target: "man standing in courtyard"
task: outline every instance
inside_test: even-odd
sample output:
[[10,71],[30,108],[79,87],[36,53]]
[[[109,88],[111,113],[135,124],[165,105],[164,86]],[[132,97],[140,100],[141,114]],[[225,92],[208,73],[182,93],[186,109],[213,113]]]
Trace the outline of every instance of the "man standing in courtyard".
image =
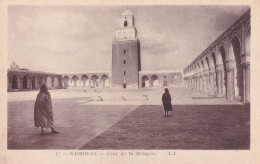
[[168,115],[168,111],[172,111],[171,96],[170,96],[168,88],[165,88],[165,92],[162,97],[163,107],[164,105],[165,117],[169,116]]
[[41,127],[42,133],[41,132],[42,136],[44,132],[43,128],[51,128],[52,134],[56,134],[60,132],[55,131],[54,126],[53,116],[53,112],[51,98],[50,94],[48,91],[46,86],[44,85],[43,84],[40,88],[40,91],[37,96],[34,108],[34,119],[35,127]]

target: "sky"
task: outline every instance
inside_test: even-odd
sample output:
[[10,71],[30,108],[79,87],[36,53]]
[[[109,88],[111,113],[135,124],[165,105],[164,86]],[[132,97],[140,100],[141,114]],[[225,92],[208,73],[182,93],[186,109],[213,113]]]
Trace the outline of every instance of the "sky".
[[[31,70],[58,73],[101,71],[111,71],[112,55],[112,42],[115,36],[115,31],[119,24],[119,20],[122,12],[126,10],[126,6],[9,6],[8,11],[8,66],[14,61],[20,68],[27,68]],[[141,47],[141,66],[142,71],[170,70],[183,69],[189,64],[220,35],[229,27],[244,13],[249,9],[249,6],[128,6],[128,8],[133,14],[135,18],[135,25],[137,29]]]

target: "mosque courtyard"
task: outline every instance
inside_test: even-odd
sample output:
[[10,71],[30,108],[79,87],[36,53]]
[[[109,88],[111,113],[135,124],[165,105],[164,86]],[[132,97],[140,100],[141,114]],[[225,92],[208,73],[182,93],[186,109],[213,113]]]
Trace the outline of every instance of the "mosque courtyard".
[[54,124],[59,134],[52,135],[50,129],[45,130],[45,135],[41,136],[41,129],[34,127],[34,105],[36,96],[39,91],[12,92],[8,92],[8,149],[210,149],[214,150],[225,149],[250,149],[250,108],[237,101],[229,101],[224,98],[209,97],[198,93],[193,90],[177,86],[169,89],[172,97],[173,112],[171,112],[169,117],[164,117],[163,108],[161,102],[161,97],[163,93],[163,88],[151,89],[93,89],[75,88],[55,90],[50,90],[54,113]]

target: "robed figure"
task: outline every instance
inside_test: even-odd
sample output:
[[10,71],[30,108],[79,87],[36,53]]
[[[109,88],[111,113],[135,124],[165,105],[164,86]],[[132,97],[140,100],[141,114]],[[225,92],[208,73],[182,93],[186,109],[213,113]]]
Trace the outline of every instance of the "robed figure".
[[172,111],[171,96],[170,96],[168,88],[165,88],[165,92],[162,97],[162,101],[165,113],[165,117],[169,116],[168,115],[168,111]]
[[40,91],[37,96],[34,108],[34,119],[35,127],[41,127],[42,131],[41,135],[42,134],[44,133],[43,128],[51,128],[53,134],[55,134],[60,133],[54,130],[53,111],[51,97],[50,93],[48,91],[46,86],[44,85],[43,85],[40,87]]

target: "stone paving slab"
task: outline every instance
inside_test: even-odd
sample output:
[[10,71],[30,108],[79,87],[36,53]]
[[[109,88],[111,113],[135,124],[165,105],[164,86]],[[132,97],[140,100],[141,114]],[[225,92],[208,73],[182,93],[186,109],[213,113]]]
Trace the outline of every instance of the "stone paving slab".
[[[53,101],[55,127],[62,133],[55,135],[51,135],[50,129],[46,130],[46,135],[40,137],[40,129],[34,128],[33,117],[33,109],[36,96],[39,91],[19,92],[8,93],[8,149],[76,149],[81,147],[89,141],[102,133],[115,124],[118,125],[118,121],[127,118],[129,123],[124,125],[125,130],[123,130],[126,134],[139,134],[141,146],[135,148],[147,148],[141,143],[147,141],[143,131],[135,131],[133,127],[128,127],[130,123],[138,129],[139,125],[146,127],[154,126],[154,133],[148,134],[151,136],[162,133],[166,134],[167,130],[171,131],[173,127],[182,123],[189,128],[188,120],[193,121],[194,116],[197,120],[198,124],[192,128],[198,130],[202,120],[207,125],[207,121],[211,122],[219,119],[225,123],[219,116],[229,120],[228,116],[233,116],[235,120],[242,115],[237,114],[232,105],[236,104],[240,110],[241,102],[231,102],[220,98],[210,99],[192,99],[192,96],[200,96],[202,95],[186,88],[171,88],[170,92],[172,96],[172,103],[176,108],[176,112],[180,114],[173,117],[175,118],[165,118],[170,120],[171,124],[166,124],[165,128],[159,129],[155,121],[162,125],[166,122],[161,119],[162,112],[161,97],[164,88],[154,89],[126,90],[112,90],[108,89],[102,90],[98,90],[92,89],[88,90],[82,89],[54,90],[50,90]],[[108,139],[108,146],[104,146],[110,148],[117,147],[114,144],[122,140],[129,141],[129,148],[131,147],[131,142],[136,142],[125,138],[129,136],[120,136],[121,134],[115,133],[120,139],[116,141]],[[182,134],[179,133],[174,136],[175,140],[184,144],[190,142],[189,140],[177,140]],[[216,119],[211,114],[212,108],[217,109],[213,113],[218,111]],[[139,105],[150,105],[150,109],[144,106],[136,110]],[[137,112],[137,116],[131,117],[132,111]],[[205,114],[211,115],[212,119],[207,120]],[[222,126],[216,127],[216,132],[220,131]],[[157,141],[158,138],[151,138],[150,142]],[[116,127],[115,131],[121,132],[122,129]],[[237,120],[237,123],[240,127],[241,120]],[[103,100],[101,102],[98,96],[102,96]],[[158,148],[158,144],[150,147]],[[126,101],[123,101],[122,96],[126,97]],[[166,139],[172,135],[169,135],[164,138]],[[148,99],[143,95],[147,95]],[[203,132],[208,130],[202,130]],[[199,137],[199,143],[201,140]],[[177,126],[176,129],[180,128]]]
[[34,101],[30,101],[8,102],[8,149],[76,149],[80,147],[88,141],[95,137],[104,131],[118,121],[123,117],[136,108],[136,106],[95,106],[91,105],[85,106],[80,105],[77,101],[81,100],[81,98],[76,98],[72,99],[63,99],[53,100],[54,116],[54,121],[57,131],[62,133],[55,135],[51,135],[51,129],[45,130],[45,135],[43,136],[40,135],[41,129],[34,127],[33,114]]
[[[50,91],[52,99],[58,99],[77,98],[81,97],[82,105],[162,105],[161,97],[164,92],[164,88],[146,89],[132,89],[126,90],[100,89],[96,89],[73,88],[69,89],[51,90]],[[172,104],[211,104],[209,105],[216,104],[242,104],[238,101],[228,101],[223,98],[213,98],[209,99],[207,95],[204,95],[193,90],[186,88],[174,87],[176,88],[169,88],[170,93],[172,97]],[[8,102],[20,101],[35,100],[37,95],[38,91],[29,91],[25,92],[12,92],[8,93]],[[200,97],[200,99],[195,99],[192,97]]]
[[245,108],[245,106],[241,105],[176,105],[172,107],[174,110],[170,115],[170,117],[163,117],[163,112],[160,106],[141,106],[137,109],[133,111],[111,127],[100,135],[85,144],[81,149],[211,149],[215,150],[224,149],[250,149],[250,129],[249,122],[250,110]]

